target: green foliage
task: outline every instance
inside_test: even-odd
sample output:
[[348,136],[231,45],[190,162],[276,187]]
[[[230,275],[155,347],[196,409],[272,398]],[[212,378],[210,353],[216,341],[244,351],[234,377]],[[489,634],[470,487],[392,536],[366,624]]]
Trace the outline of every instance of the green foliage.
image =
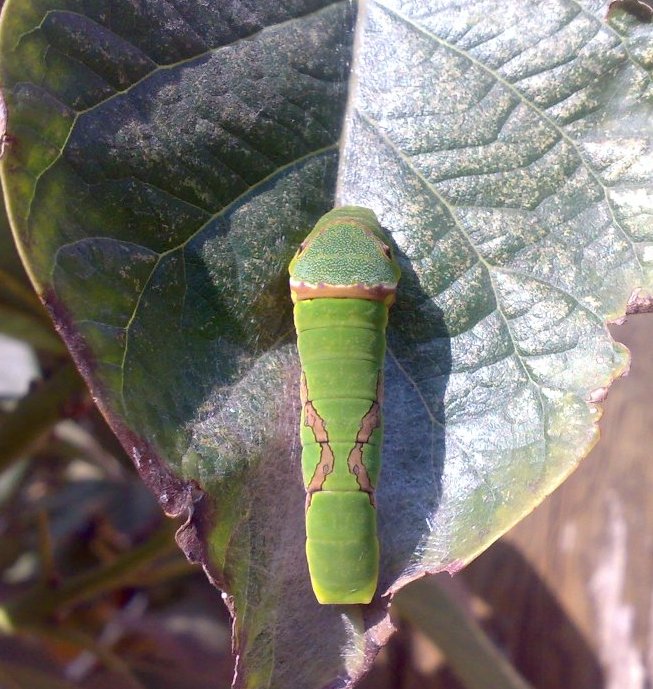
[[[542,500],[576,465],[595,441],[599,409],[586,401],[626,369],[626,354],[608,335],[604,321],[624,315],[633,289],[640,288],[640,309],[651,289],[651,27],[620,15],[611,26],[594,3],[465,3],[362,3],[356,51],[352,52],[352,6],[347,2],[260,3],[236,13],[236,4],[181,1],[172,15],[156,0],[111,6],[77,0],[8,0],[0,28],[0,73],[9,109],[9,133],[15,140],[1,168],[10,221],[32,279],[102,411],[168,514],[193,514],[179,542],[230,595],[241,686],[306,688],[360,678],[391,631],[384,599],[364,608],[326,609],[314,603],[303,557],[303,502],[296,433],[298,372],[287,287],[287,263],[307,230],[335,201],[370,207],[393,236],[404,276],[389,329],[384,467],[380,492],[381,592],[394,592],[423,573],[460,568]],[[32,341],[53,364],[60,354],[20,278],[12,274],[10,307],[35,320]],[[25,332],[27,323],[15,317],[6,331]],[[346,80],[352,58],[358,78]]]

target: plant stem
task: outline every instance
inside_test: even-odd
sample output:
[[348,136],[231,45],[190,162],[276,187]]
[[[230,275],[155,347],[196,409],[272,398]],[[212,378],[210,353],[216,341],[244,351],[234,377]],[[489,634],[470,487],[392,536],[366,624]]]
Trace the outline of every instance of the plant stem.
[[474,619],[457,604],[451,598],[433,578],[425,578],[412,583],[400,591],[393,600],[393,607],[405,619],[431,639],[444,653],[452,671],[467,689],[532,689],[501,653]]
[[110,564],[68,579],[57,587],[50,585],[38,585],[19,598],[0,608],[0,632],[11,632],[15,630],[37,627],[57,610],[85,602],[102,593],[127,585],[143,585],[143,569],[160,557],[177,549],[169,528],[161,528],[149,540],[125,554]]
[[67,406],[85,390],[85,385],[72,362],[68,362],[19,401],[15,409],[4,417],[0,426],[0,471],[4,470],[16,459],[28,453],[45,433],[54,425],[65,416]]

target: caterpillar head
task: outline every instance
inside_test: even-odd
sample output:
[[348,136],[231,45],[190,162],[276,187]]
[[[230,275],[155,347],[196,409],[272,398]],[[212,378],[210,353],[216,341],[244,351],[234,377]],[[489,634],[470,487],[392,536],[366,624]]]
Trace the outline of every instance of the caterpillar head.
[[345,206],[333,210],[322,217],[300,246],[289,266],[291,293],[293,301],[324,297],[342,297],[372,299],[392,304],[400,274],[400,270],[395,258],[387,235],[380,226],[374,213],[366,208],[354,206]]

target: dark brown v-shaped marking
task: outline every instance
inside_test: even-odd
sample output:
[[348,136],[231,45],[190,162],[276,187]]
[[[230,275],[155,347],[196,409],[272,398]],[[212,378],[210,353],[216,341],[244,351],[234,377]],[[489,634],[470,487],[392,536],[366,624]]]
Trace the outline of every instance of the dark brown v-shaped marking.
[[374,487],[371,482],[367,469],[363,461],[363,448],[365,444],[369,443],[373,431],[381,425],[381,409],[383,385],[382,377],[382,373],[379,372],[377,387],[377,401],[372,402],[371,406],[362,419],[357,435],[355,444],[348,456],[348,465],[349,469],[356,477],[360,490],[367,492],[370,497],[370,501],[373,506],[375,505],[374,494]]
[[[304,424],[312,430],[315,441],[321,446],[320,457],[313,475],[306,489],[307,493],[306,508],[310,505],[311,497],[314,492],[322,490],[326,478],[334,469],[335,456],[329,442],[326,424],[315,408],[312,402],[308,400],[308,391],[305,373],[302,371],[300,383],[300,398],[304,411]],[[376,392],[377,396],[377,401],[372,402],[370,407],[361,420],[355,443],[348,456],[348,468],[356,477],[360,490],[368,493],[371,505],[375,507],[374,488],[371,482],[367,469],[363,461],[363,446],[368,443],[374,430],[381,426],[381,409],[383,389],[382,372],[379,372]]]
[[302,370],[300,385],[300,398],[303,405],[304,413],[304,424],[311,429],[316,442],[320,444],[320,459],[316,467],[313,475],[306,489],[307,493],[307,507],[310,502],[310,497],[312,493],[323,489],[323,485],[328,475],[333,471],[335,458],[333,451],[328,442],[328,435],[325,421],[321,417],[315,408],[312,402],[308,400],[308,392],[305,374]]

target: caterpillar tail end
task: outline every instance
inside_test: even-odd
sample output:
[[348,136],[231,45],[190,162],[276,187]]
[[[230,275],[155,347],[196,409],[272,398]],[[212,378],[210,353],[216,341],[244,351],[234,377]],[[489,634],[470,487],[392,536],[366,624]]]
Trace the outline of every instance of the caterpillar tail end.
[[367,493],[362,491],[349,492],[320,491],[313,493],[306,515],[307,538],[306,551],[312,587],[319,604],[369,604],[377,589],[379,565],[379,548],[376,523],[376,512]]

